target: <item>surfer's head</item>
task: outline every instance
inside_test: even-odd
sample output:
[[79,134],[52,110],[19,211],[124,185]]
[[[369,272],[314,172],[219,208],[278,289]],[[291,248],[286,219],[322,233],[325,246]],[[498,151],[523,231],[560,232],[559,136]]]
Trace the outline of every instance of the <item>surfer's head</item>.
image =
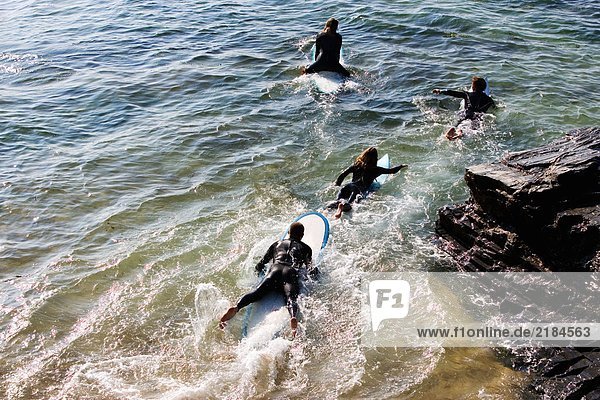
[[482,92],[486,90],[487,84],[484,78],[476,76],[473,76],[472,81],[472,90],[476,92]]
[[378,155],[377,151],[375,147],[369,147],[360,154],[355,160],[355,164],[360,167],[369,167],[376,166],[378,159]]
[[297,240],[301,240],[304,235],[304,227],[302,223],[298,222],[294,222],[290,225],[289,232],[289,237]]
[[330,18],[326,21],[324,31],[330,31],[328,32],[336,33],[338,26],[338,22],[334,17]]

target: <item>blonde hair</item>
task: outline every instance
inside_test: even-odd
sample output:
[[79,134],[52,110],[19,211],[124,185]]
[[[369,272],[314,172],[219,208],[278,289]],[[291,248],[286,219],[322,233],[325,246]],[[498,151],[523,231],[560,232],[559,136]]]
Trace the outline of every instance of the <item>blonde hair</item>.
[[329,31],[336,33],[338,26],[339,23],[338,22],[335,18],[332,17],[327,20],[325,24],[325,28],[323,30],[324,32]]
[[375,147],[370,147],[365,150],[357,157],[355,161],[355,165],[359,167],[371,167],[377,165],[378,155],[377,151]]

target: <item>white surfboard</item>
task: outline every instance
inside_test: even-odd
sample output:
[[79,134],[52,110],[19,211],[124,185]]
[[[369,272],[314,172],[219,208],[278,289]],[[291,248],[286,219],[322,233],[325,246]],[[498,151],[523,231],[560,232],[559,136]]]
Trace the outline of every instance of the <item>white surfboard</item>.
[[[383,174],[378,177],[374,181],[369,188],[368,192],[373,192],[379,190],[381,186],[385,183],[389,176],[389,174]],[[377,165],[380,167],[387,168],[387,169],[391,168],[391,162],[388,154],[386,154],[379,159]]]
[[344,76],[336,72],[328,71],[323,71],[311,74],[311,79],[319,91],[326,94],[331,94],[339,91],[342,87],[346,79]]
[[484,79],[486,83],[486,89],[484,91],[485,94],[489,96],[490,96],[490,87],[489,82],[486,77],[485,79],[484,77]]
[[[317,212],[311,212],[300,215],[293,222],[300,222],[304,225],[305,231],[302,241],[312,248],[313,264],[316,268],[320,263],[322,256],[322,252],[327,244],[329,236],[329,223],[326,217]],[[246,311],[242,325],[242,336],[245,337],[250,335],[265,319],[268,314],[275,312],[285,307],[284,299],[281,293],[274,292],[266,296],[261,300],[246,307]],[[286,230],[281,237],[282,240],[288,236],[288,230]],[[286,315],[288,310],[285,310]]]

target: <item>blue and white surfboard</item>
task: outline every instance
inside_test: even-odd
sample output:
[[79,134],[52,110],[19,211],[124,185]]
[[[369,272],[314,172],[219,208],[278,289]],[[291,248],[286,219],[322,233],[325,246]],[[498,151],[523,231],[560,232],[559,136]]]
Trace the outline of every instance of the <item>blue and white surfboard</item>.
[[[305,231],[302,241],[308,245],[312,250],[313,264],[316,268],[320,263],[322,258],[322,253],[328,242],[329,238],[329,223],[326,217],[317,212],[309,212],[296,217],[293,222],[300,222],[304,225]],[[280,309],[285,306],[284,300],[281,293],[271,293],[259,301],[247,306],[242,325],[242,337],[249,336],[252,332],[265,318],[269,314]],[[285,239],[288,235],[289,228],[281,235],[281,240]],[[262,275],[259,282],[265,277]]]

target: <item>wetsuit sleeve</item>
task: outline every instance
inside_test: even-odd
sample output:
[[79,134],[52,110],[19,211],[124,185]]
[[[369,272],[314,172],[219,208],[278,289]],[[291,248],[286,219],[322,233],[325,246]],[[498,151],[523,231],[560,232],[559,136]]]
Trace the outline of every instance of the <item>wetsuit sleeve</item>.
[[256,264],[255,269],[258,273],[262,272],[265,268],[267,263],[273,259],[274,250],[278,242],[274,242],[269,248],[261,260]]
[[378,175],[387,174],[391,174],[396,173],[401,169],[407,166],[408,165],[402,164],[395,167],[390,168],[376,167],[376,171]]
[[314,61],[316,61],[319,57],[320,52],[321,54],[322,49],[321,44],[320,35],[317,35],[316,41],[315,44],[315,54],[313,62]]
[[348,175],[353,172],[354,172],[354,165],[352,165],[340,174],[336,180],[335,184],[336,186],[340,186],[343,181],[346,177]]
[[441,94],[448,95],[454,97],[465,99],[467,99],[467,93],[463,91],[445,90],[444,90],[440,92]]
[[312,277],[314,277],[319,274],[319,271],[317,267],[313,265],[312,258],[312,250],[307,244],[306,249],[306,256],[305,261],[308,274]]

